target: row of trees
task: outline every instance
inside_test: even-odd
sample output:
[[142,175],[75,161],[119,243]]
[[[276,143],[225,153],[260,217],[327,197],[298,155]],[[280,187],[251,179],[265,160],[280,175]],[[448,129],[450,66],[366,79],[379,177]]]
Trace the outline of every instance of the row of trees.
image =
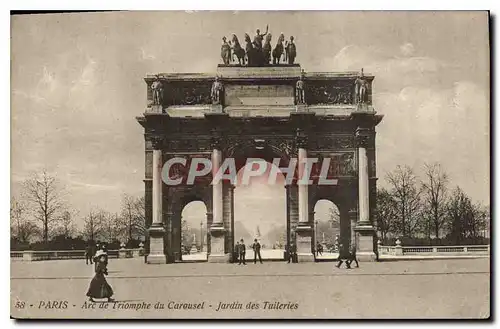
[[[116,241],[137,241],[145,235],[145,205],[143,197],[135,197],[128,195],[123,195],[121,211],[116,213],[112,213],[100,208],[94,208],[86,214],[81,214],[71,209],[65,201],[64,190],[55,177],[44,171],[26,179],[23,183],[22,190],[18,197],[12,197],[10,210],[11,220],[11,235],[13,244],[25,246],[36,241],[40,244],[49,245],[51,241],[56,240],[75,238],[87,241],[106,241],[110,243]],[[84,224],[77,227],[76,221]]]
[[461,188],[457,186],[451,189],[448,175],[438,163],[424,165],[424,178],[420,180],[409,166],[398,166],[394,171],[387,174],[386,179],[389,188],[378,189],[377,196],[376,223],[380,238],[386,243],[388,239],[396,237],[408,240],[419,238],[430,241],[443,239],[455,244],[476,243],[484,240],[484,232],[489,230],[490,215],[488,207],[472,201]]

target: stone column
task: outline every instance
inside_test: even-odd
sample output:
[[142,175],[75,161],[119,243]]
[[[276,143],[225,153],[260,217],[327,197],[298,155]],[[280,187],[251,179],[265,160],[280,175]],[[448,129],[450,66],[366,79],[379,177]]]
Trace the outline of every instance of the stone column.
[[152,196],[152,209],[153,215],[151,228],[149,228],[150,244],[150,250],[147,259],[147,264],[161,264],[166,263],[166,257],[164,251],[164,243],[165,229],[163,225],[162,188],[162,178],[161,176],[163,163],[162,158],[162,151],[163,139],[159,137],[154,137],[152,141],[153,151],[153,163]]
[[298,202],[299,222],[296,231],[296,237],[298,261],[301,262],[314,261],[314,256],[312,252],[312,245],[313,241],[312,237],[313,231],[312,224],[309,218],[309,208],[308,185],[307,181],[309,177],[306,177],[302,183],[301,180],[303,174],[307,175],[309,171],[305,161],[307,157],[306,144],[307,146],[307,137],[299,134],[297,139],[298,153],[299,178],[298,183]]
[[[223,221],[223,186],[222,181],[212,181],[212,206],[213,220],[210,228],[211,240],[211,250],[208,259],[209,262],[228,262],[228,255],[225,254],[225,238],[226,232]],[[222,154],[219,143],[214,143],[213,147],[211,162],[212,160],[212,176],[214,178],[222,162]]]
[[376,257],[374,250],[374,235],[375,231],[370,219],[369,198],[369,181],[367,148],[369,146],[370,134],[370,130],[365,128],[358,128],[356,131],[356,140],[358,148],[358,220],[354,229],[357,237],[356,242],[357,254],[360,259],[374,261]]

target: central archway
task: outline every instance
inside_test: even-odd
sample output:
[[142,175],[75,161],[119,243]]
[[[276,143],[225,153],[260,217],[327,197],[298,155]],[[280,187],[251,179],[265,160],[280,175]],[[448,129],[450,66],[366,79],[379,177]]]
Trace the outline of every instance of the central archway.
[[[246,259],[251,260],[255,257],[251,247],[256,238],[261,245],[261,255],[264,260],[284,260],[285,248],[288,241],[287,234],[287,211],[285,181],[283,174],[279,171],[277,167],[263,160],[253,162],[254,166],[267,166],[266,172],[259,176],[250,178],[248,184],[236,184],[234,193],[235,197],[234,210],[234,241],[239,241],[243,239],[247,249]],[[278,170],[276,182],[272,183],[269,182],[269,174],[273,167]],[[244,176],[245,166],[238,171],[238,182],[243,182]]]
[[[252,245],[256,238],[261,245],[261,255],[263,260],[285,260],[285,247],[289,242],[289,227],[285,177],[278,167],[286,167],[288,163],[288,158],[272,146],[256,143],[239,149],[234,156],[238,173],[236,180],[234,192],[234,222],[233,239],[234,243],[243,239],[247,249],[246,256],[247,260],[254,260]],[[249,171],[262,171],[258,176],[250,177]]]

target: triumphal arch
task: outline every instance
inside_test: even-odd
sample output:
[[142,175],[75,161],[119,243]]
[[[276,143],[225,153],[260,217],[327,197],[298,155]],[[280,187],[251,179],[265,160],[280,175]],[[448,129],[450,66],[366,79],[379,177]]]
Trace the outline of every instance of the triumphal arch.
[[[270,162],[280,157],[280,167],[286,167],[292,157],[300,162],[306,158],[331,159],[327,174],[335,182],[327,185],[318,184],[319,171],[311,171],[312,184],[298,184],[296,179],[285,185],[286,201],[287,244],[294,244],[300,261],[314,261],[314,204],[321,199],[330,200],[337,205],[340,215],[340,239],[344,249],[354,243],[359,258],[374,260],[376,247],[373,215],[376,198],[376,179],[375,128],[383,117],[376,114],[372,105],[372,75],[361,72],[306,72],[296,63],[278,64],[260,63],[249,65],[232,64],[224,57],[224,64],[218,65],[215,73],[164,73],[145,77],[148,104],[145,113],[136,119],[144,127],[145,145],[145,177],[146,225],[148,232],[146,247],[148,263],[160,263],[173,262],[181,258],[181,211],[186,204],[194,200],[203,201],[207,209],[208,262],[227,262],[234,247],[234,185],[229,181],[220,181],[212,184],[212,174],[197,178],[194,184],[167,185],[162,179],[162,168],[169,159],[182,157],[188,164],[197,158],[210,159],[215,169],[227,158],[234,158],[238,170],[248,158],[261,158]],[[167,174],[185,179],[185,166],[174,167]]]

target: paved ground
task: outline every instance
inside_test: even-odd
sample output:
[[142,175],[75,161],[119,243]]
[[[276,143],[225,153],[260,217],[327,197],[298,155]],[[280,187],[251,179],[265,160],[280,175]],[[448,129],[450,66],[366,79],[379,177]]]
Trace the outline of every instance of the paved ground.
[[[265,249],[261,250],[261,258],[265,260],[267,259],[270,260],[283,260],[285,251],[280,249],[273,250],[269,249]],[[183,261],[200,261],[207,260],[207,252],[199,252],[191,254],[182,256]],[[323,260],[328,260],[337,259],[338,253],[325,252],[317,256],[318,259]],[[253,250],[248,250],[246,253],[246,259],[253,260],[254,256]]]
[[[313,318],[484,318],[489,316],[490,280],[489,259],[467,259],[362,263],[360,268],[350,270],[333,268],[333,263],[311,263],[289,264],[278,262],[241,266],[229,264],[190,263],[162,265],[145,265],[141,259],[110,260],[108,281],[115,290],[117,303],[97,303],[86,310],[85,293],[93,273],[91,266],[86,266],[83,260],[75,260],[11,263],[11,313],[13,317],[78,318]],[[197,305],[202,309],[171,309],[182,303]],[[217,310],[220,302],[242,308]],[[137,309],[138,305],[146,306],[149,302],[151,309]],[[281,310],[269,309],[277,303]]]

